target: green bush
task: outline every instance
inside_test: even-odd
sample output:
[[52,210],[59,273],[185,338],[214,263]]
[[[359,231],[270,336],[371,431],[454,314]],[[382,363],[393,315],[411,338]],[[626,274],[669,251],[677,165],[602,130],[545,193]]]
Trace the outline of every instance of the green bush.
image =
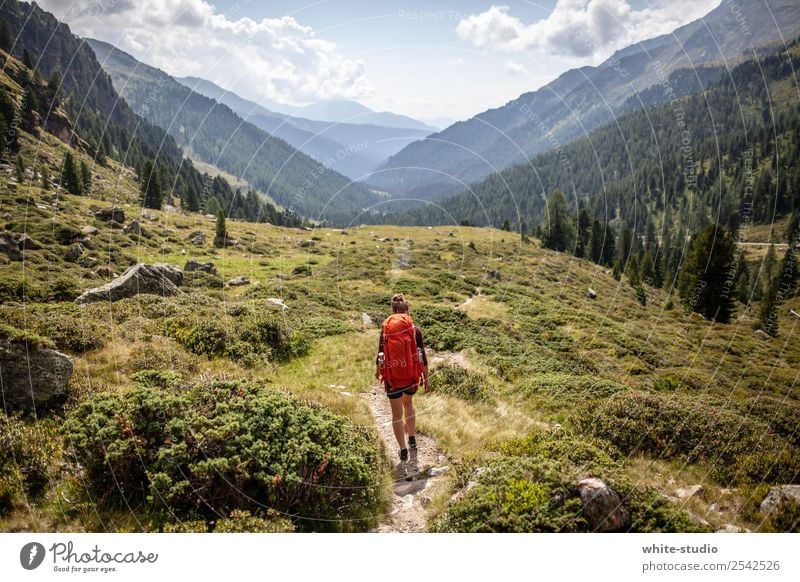
[[430,375],[431,386],[434,391],[472,402],[485,401],[489,399],[488,378],[483,374],[468,370],[457,365],[447,364],[434,370]]
[[309,342],[305,335],[299,331],[290,329],[280,318],[269,318],[265,317],[256,320],[247,325],[241,334],[240,339],[253,345],[256,349],[269,350],[271,354],[271,358],[277,361],[284,361],[307,354],[309,347]]
[[61,450],[61,437],[55,424],[48,420],[26,421],[17,416],[0,415],[0,509],[8,509],[18,497],[28,497],[37,498],[42,494],[58,470]]
[[183,285],[184,287],[193,288],[203,288],[220,289],[224,288],[224,281],[220,276],[200,271],[184,272]]
[[170,370],[143,370],[132,375],[131,378],[134,382],[146,387],[155,388],[169,389],[173,390],[177,389],[181,386],[183,379],[180,373]]
[[292,269],[292,275],[297,276],[303,276],[310,277],[312,274],[312,270],[310,265],[302,264],[297,266]]
[[140,385],[127,392],[101,393],[74,408],[63,425],[95,497],[110,506],[123,507],[146,504],[150,511],[181,517],[201,512],[206,519],[238,509],[256,513],[265,506],[293,516],[299,529],[340,531],[363,530],[373,525],[383,507],[382,458],[369,431],[316,405],[296,401],[281,393],[237,382],[200,383],[180,393]]
[[583,506],[577,488],[577,481],[588,475],[598,476],[620,495],[631,519],[628,531],[637,532],[675,531],[690,532],[704,530],[655,491],[634,486],[623,476],[617,463],[603,451],[604,443],[565,435],[534,433],[525,438],[502,443],[494,455],[488,457],[481,468],[476,470],[477,460],[466,464],[456,479],[457,485],[463,487],[471,481],[472,485],[434,519],[431,530],[439,532],[586,532],[591,530],[583,515]]
[[792,455],[787,442],[770,431],[766,424],[721,407],[715,403],[702,398],[673,395],[667,397],[635,391],[614,395],[594,409],[583,411],[578,417],[578,423],[585,432],[608,440],[626,454],[644,453],[660,458],[680,458],[686,462],[707,462],[712,473],[721,481],[728,482],[776,481],[797,475],[800,465],[798,455]]
[[184,321],[180,319],[172,319],[165,322],[165,332],[194,354],[211,357],[224,355],[227,345],[232,341],[227,329],[217,322],[212,320],[197,323],[188,327],[184,327]]
[[98,323],[96,319],[84,309],[74,304],[62,304],[58,305],[50,305],[38,306],[31,321],[31,325],[37,333],[53,340],[58,348],[67,352],[82,353],[102,347],[110,333],[110,326],[105,323]]
[[329,317],[313,317],[303,320],[300,325],[300,330],[311,338],[319,338],[336,335],[344,334],[353,331],[353,327],[347,323],[343,321]]
[[251,515],[249,511],[233,510],[229,517],[217,520],[213,531],[216,533],[283,533],[295,531],[290,520],[271,510],[266,511],[266,517],[262,517]]

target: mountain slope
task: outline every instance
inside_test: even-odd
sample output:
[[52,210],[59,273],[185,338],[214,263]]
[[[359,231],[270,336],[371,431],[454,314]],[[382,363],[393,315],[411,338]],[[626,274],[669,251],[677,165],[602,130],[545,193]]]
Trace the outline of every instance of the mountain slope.
[[267,132],[286,141],[293,146],[335,170],[355,180],[361,179],[386,159],[410,143],[431,134],[428,130],[406,129],[365,124],[318,121],[276,113],[220,87],[209,81],[194,77],[175,79],[194,91],[228,106],[241,117]]
[[90,44],[122,95],[136,107],[152,122],[162,127],[198,158],[244,179],[283,206],[296,213],[316,219],[341,221],[375,200],[376,196],[364,187],[325,167],[283,141],[244,121],[226,106],[193,92],[162,71],[139,62],[131,56],[106,43],[90,40]]
[[547,226],[546,201],[554,190],[563,190],[574,208],[585,206],[592,218],[605,222],[614,221],[639,237],[660,224],[662,238],[672,230],[695,234],[711,222],[720,222],[733,232],[757,224],[771,224],[778,218],[800,210],[800,89],[795,73],[800,67],[800,45],[796,41],[785,51],[736,65],[728,75],[704,91],[667,103],[625,113],[608,125],[555,151],[543,153],[491,176],[460,194],[430,206],[383,218],[389,222],[408,222],[414,224],[439,224],[465,220],[474,225],[499,225],[508,220],[516,231],[522,225]]
[[[736,14],[726,1],[705,17],[680,28],[674,32],[621,50],[598,67],[585,67],[568,71],[546,86],[534,92],[525,94],[501,107],[487,111],[409,146],[388,160],[368,181],[381,189],[398,194],[409,194],[428,199],[436,199],[464,188],[465,183],[473,182],[536,153],[557,147],[611,120],[621,110],[632,105],[626,102],[630,96],[660,82],[674,70],[719,62],[735,62],[754,47],[791,40],[800,34],[800,4],[795,0],[759,0],[738,5]],[[742,29],[742,22],[746,22],[747,30]],[[702,88],[699,81],[694,90]]]

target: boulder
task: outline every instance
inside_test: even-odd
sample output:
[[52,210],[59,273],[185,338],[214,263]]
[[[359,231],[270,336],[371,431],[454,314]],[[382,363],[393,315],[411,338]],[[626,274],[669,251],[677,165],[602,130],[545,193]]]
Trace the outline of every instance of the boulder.
[[21,251],[22,250],[38,250],[42,248],[36,241],[26,234],[17,235],[17,243]]
[[194,245],[201,246],[206,243],[206,234],[201,231],[193,231],[188,237],[189,242]]
[[226,237],[215,237],[213,241],[213,246],[220,248],[226,247],[230,247],[238,245],[238,241],[234,239]]
[[95,214],[95,218],[104,222],[114,222],[122,224],[125,220],[124,209],[117,207],[98,210]]
[[267,302],[273,305],[280,307],[282,311],[286,311],[290,309],[289,308],[282,299],[278,298],[267,298]]
[[83,246],[80,242],[75,242],[69,246],[65,252],[64,256],[66,261],[71,262],[77,262],[83,254],[84,250]]
[[106,265],[100,267],[94,271],[95,276],[105,279],[109,279],[115,277],[113,270],[110,266]]
[[184,266],[184,271],[188,272],[193,271],[200,271],[208,273],[212,275],[217,275],[217,271],[215,266],[213,262],[202,263],[191,258]]
[[128,225],[123,228],[123,232],[128,232],[137,235],[142,235],[143,230],[139,221],[134,218]]
[[316,247],[316,241],[312,240],[303,240],[298,243],[299,248],[307,248]]
[[698,484],[684,488],[678,488],[675,492],[675,497],[680,500],[684,500],[696,497],[703,499],[705,498],[705,490],[703,486]]
[[19,261],[17,260],[22,260],[22,255],[17,241],[12,233],[4,233],[0,233],[0,252],[6,255],[9,259]]
[[183,282],[183,272],[175,266],[161,263],[152,265],[139,263],[127,269],[121,276],[102,286],[90,289],[77,298],[75,302],[79,304],[86,304],[98,301],[115,301],[140,294],[155,294],[165,296],[175,295],[180,292],[178,286]]
[[767,516],[779,509],[785,505],[800,505],[800,485],[780,485],[771,487],[767,495],[762,502],[760,506],[760,510],[763,515]]
[[93,226],[87,225],[88,226],[84,226],[81,230],[81,233],[86,236],[92,236],[97,234],[98,233],[98,229],[97,228]]
[[590,288],[587,291],[587,297],[591,299],[596,299],[597,295],[597,293],[594,289]]
[[500,281],[502,277],[500,272],[495,270],[491,270],[487,272],[487,276],[491,279],[495,280]]
[[227,285],[232,287],[248,285],[250,282],[249,278],[245,276],[239,276],[233,278],[227,282]]
[[73,363],[70,357],[56,350],[35,345],[29,342],[11,340],[0,338],[0,376],[2,383],[4,403],[7,413],[14,410],[36,411],[60,403],[65,396],[67,383],[73,371]]
[[586,478],[578,481],[577,486],[583,505],[583,513],[593,531],[599,532],[616,531],[622,530],[627,527],[630,522],[630,516],[618,494],[598,478]]
[[370,326],[374,325],[372,318],[366,313],[362,313],[362,325],[366,327],[370,327]]

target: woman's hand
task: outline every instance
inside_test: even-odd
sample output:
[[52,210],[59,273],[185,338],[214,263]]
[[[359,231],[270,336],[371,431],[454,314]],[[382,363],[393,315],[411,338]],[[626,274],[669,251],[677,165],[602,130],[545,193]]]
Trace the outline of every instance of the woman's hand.
[[375,376],[376,380],[380,380],[381,379],[380,370],[377,366],[376,368],[375,372]]

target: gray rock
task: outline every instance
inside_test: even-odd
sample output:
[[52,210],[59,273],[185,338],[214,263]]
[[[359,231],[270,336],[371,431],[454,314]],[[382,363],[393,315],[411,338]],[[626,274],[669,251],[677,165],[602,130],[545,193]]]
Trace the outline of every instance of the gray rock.
[[248,285],[250,282],[249,278],[245,276],[239,276],[233,278],[227,282],[227,285],[232,287]]
[[5,220],[9,220],[12,218],[12,214],[10,212],[6,212],[2,215]]
[[627,527],[630,521],[630,516],[619,495],[598,478],[588,478],[578,481],[577,486],[583,505],[583,513],[593,531],[601,532],[622,530]]
[[77,262],[83,254],[84,249],[81,243],[75,242],[69,246],[65,252],[64,256],[66,261],[71,262]]
[[374,325],[372,318],[366,313],[362,313],[362,324],[366,327],[368,327]]
[[683,500],[691,498],[696,497],[703,499],[705,498],[705,490],[702,485],[695,485],[689,487],[683,488],[679,488],[675,490],[675,496],[679,499]]
[[40,347],[29,343],[13,341],[0,338],[0,377],[2,381],[3,395],[6,411],[17,410],[35,411],[58,404],[64,399],[67,383],[73,371],[73,363],[71,357],[52,349]]
[[215,237],[213,241],[213,245],[219,248],[226,247],[230,247],[238,245],[238,241],[231,238]]
[[587,291],[587,297],[591,299],[595,299],[597,296],[597,294],[595,290],[591,288],[590,287]]
[[286,311],[290,309],[289,308],[282,299],[278,298],[267,298],[267,302],[273,305],[280,307],[282,311]]
[[316,247],[316,241],[310,240],[304,240],[299,242],[298,246],[302,248],[305,248]]
[[94,271],[95,276],[104,279],[109,279],[115,277],[115,275],[111,267],[107,265],[105,265],[98,268]]
[[203,246],[206,242],[206,234],[201,231],[194,231],[189,235],[188,239],[190,243],[197,246]]
[[9,259],[18,261],[22,259],[22,254],[20,250],[19,245],[15,237],[12,233],[4,233],[0,233],[0,252],[6,255]]
[[20,250],[38,250],[42,248],[36,241],[26,234],[17,235],[17,242]]
[[175,295],[181,291],[177,288],[183,281],[183,272],[178,268],[172,265],[162,263],[151,265],[139,263],[128,269],[118,278],[102,286],[88,290],[78,297],[75,302],[79,304],[86,304],[98,301],[115,301],[140,294],[155,294],[165,296]]
[[760,505],[760,510],[763,515],[767,516],[779,509],[784,505],[800,505],[800,485],[780,485],[772,487]]
[[97,234],[98,233],[98,229],[97,228],[93,226],[87,225],[82,228],[81,231],[82,234],[88,236],[92,236]]
[[500,281],[502,277],[500,272],[495,270],[491,270],[487,272],[487,276],[491,279],[495,280]]
[[193,271],[200,271],[208,273],[213,275],[217,275],[217,271],[215,266],[213,262],[202,263],[191,258],[184,266],[184,271],[188,272]]
[[123,231],[132,233],[136,235],[142,235],[143,230],[139,221],[134,219],[128,225],[123,228]]
[[112,221],[120,224],[124,223],[125,219],[124,209],[117,207],[98,210],[100,211],[95,212],[95,218],[104,222],[110,222]]

